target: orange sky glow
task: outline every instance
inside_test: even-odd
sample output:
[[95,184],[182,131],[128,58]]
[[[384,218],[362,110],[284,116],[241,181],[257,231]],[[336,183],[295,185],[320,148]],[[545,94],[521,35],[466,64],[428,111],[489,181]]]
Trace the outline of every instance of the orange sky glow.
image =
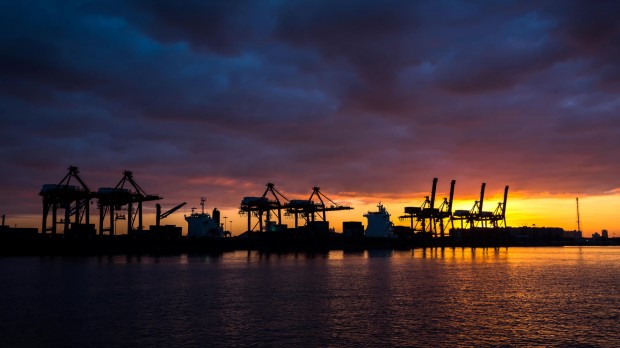
[[[577,230],[577,218],[575,196],[542,194],[530,195],[523,192],[509,193],[507,208],[507,220],[508,226],[560,227],[566,230]],[[366,220],[363,216],[366,212],[375,210],[377,203],[381,202],[391,215],[394,225],[408,226],[410,222],[398,220],[399,215],[403,215],[404,207],[421,205],[426,194],[418,193],[417,199],[397,198],[385,198],[370,196],[352,196],[351,192],[340,195],[328,196],[339,204],[353,206],[354,210],[344,211],[328,212],[327,219],[336,231],[342,231],[342,221],[361,221],[366,225]],[[579,198],[581,225],[584,237],[589,237],[594,233],[606,229],[611,237],[620,236],[620,221],[618,213],[620,209],[620,195],[617,191],[604,195],[583,196]],[[227,229],[232,229],[232,235],[239,235],[247,229],[247,216],[239,216],[239,208],[217,206],[221,212],[222,224],[226,216]],[[12,226],[40,228],[41,217],[35,213],[25,215],[7,215],[6,225]],[[180,226],[183,228],[183,234],[187,234],[187,223],[183,220],[184,215],[190,215],[192,207],[200,208],[197,202],[187,201],[189,203],[161,223]],[[480,196],[455,197],[452,210],[469,210]],[[493,211],[502,199],[503,192],[486,192],[485,197],[484,211]],[[145,228],[154,223],[154,204],[146,203],[145,208],[144,222]],[[205,210],[209,213],[219,202],[214,198],[206,203]],[[123,234],[127,230],[125,221],[117,221],[117,232]],[[91,223],[98,223],[98,214],[96,208],[91,214]],[[438,192],[436,200],[440,203],[448,193]],[[283,223],[292,226],[294,222],[292,218],[283,218]],[[161,202],[165,210],[176,204],[166,204],[167,200]],[[293,196],[288,199],[299,198]],[[253,224],[257,219],[253,218]]]
[[[330,226],[341,231],[343,221],[364,221],[363,214],[381,202],[391,211],[395,225],[405,206],[420,206],[438,176],[438,202],[448,193],[450,179],[456,180],[454,209],[470,209],[479,196],[481,182],[486,182],[485,211],[493,211],[502,197],[505,184],[510,186],[506,217],[510,226],[553,226],[576,230],[575,196],[580,198],[582,227],[585,237],[605,229],[620,236],[619,208],[620,88],[620,33],[615,2],[598,1],[554,2],[457,2],[459,6],[435,1],[362,2],[318,1],[167,2],[166,6],[110,2],[88,7],[81,2],[42,2],[33,8],[15,0],[3,8],[7,26],[2,41],[2,82],[0,86],[0,159],[0,214],[5,214],[9,225],[41,227],[41,185],[59,183],[68,166],[76,166],[91,191],[116,185],[124,170],[132,171],[146,193],[160,195],[164,210],[185,201],[189,204],[163,222],[186,227],[183,217],[206,196],[209,210],[218,207],[233,223],[233,232],[238,235],[247,226],[238,215],[239,202],[246,196],[261,196],[270,181],[290,199],[308,199],[314,185],[332,199],[355,210],[329,213]],[[153,221],[154,203],[145,206],[145,228]],[[91,221],[98,219],[94,207]]]

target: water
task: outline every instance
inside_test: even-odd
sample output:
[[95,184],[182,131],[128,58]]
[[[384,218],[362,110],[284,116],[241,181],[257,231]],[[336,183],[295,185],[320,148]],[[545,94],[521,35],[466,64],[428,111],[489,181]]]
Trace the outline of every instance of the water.
[[265,255],[254,252],[236,252],[213,256],[128,257],[124,256],[81,258],[0,258],[0,347],[59,346],[65,347],[186,346],[446,346],[585,346],[620,347],[620,247],[577,247],[572,248],[447,249],[419,250],[403,252],[381,251],[354,253],[333,252],[312,255],[300,254]]

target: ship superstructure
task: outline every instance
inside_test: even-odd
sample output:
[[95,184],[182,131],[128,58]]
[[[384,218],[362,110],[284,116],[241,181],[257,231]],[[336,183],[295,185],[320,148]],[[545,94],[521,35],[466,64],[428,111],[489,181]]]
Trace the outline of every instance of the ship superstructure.
[[205,237],[220,238],[225,236],[225,232],[220,223],[220,212],[214,207],[212,215],[205,213],[205,204],[206,198],[201,196],[201,212],[195,212],[196,208],[192,208],[192,213],[188,216],[184,216],[188,224],[188,230],[187,237]]
[[376,211],[370,211],[364,215],[368,221],[367,227],[365,233],[366,237],[393,237],[392,228],[393,224],[390,220],[390,215],[385,208],[380,202],[377,206],[378,210]]

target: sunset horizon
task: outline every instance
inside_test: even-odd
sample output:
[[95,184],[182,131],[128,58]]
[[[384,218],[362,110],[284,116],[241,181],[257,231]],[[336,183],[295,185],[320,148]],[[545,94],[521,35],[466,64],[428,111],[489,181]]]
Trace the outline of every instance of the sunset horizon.
[[620,347],[620,9],[619,0],[34,0],[0,2],[0,218],[0,347]]
[[[235,217],[242,197],[259,195],[269,181],[297,200],[310,195],[313,186],[320,186],[330,198],[352,203],[356,210],[329,214],[337,230],[342,220],[364,221],[362,214],[382,201],[396,218],[405,206],[419,206],[430,191],[432,178],[439,178],[438,190],[443,196],[454,178],[458,209],[470,209],[479,195],[481,182],[487,183],[487,207],[496,203],[506,185],[511,186],[507,209],[508,225],[551,226],[577,230],[575,198],[580,197],[584,237],[605,229],[620,236],[620,162],[617,157],[620,140],[620,71],[618,3],[605,1],[493,2],[430,1],[292,2],[216,1],[184,3],[124,1],[58,3],[41,0],[28,7],[20,2],[2,4],[1,104],[0,154],[2,158],[0,211],[11,225],[40,227],[41,185],[58,183],[70,165],[78,166],[86,183],[94,190],[115,185],[127,169],[147,192],[161,195],[170,206],[186,201],[185,212],[205,195],[209,205]],[[183,228],[182,210],[168,217]],[[232,226],[241,233],[242,223]]]
[[[614,205],[620,201],[617,193],[612,191],[597,195],[580,195],[566,193],[550,194],[549,192],[527,193],[510,186],[506,211],[507,225],[511,227],[558,227],[568,231],[577,231],[577,214],[576,197],[580,202],[580,212],[581,228],[584,238],[607,229],[611,238],[615,236],[620,229],[614,218],[616,213]],[[229,223],[224,227],[237,236],[247,230],[246,223],[248,217],[239,215],[239,206],[243,197],[261,196],[269,179],[262,184],[246,182],[241,183],[233,179],[208,177],[187,179],[188,185],[200,185],[210,188],[191,196],[160,190],[150,190],[150,186],[157,186],[157,177],[151,176],[149,186],[143,185],[140,173],[135,173],[135,180],[150,194],[162,195],[162,199],[156,202],[168,209],[182,202],[188,203],[165,220],[165,224],[172,224],[182,227],[183,233],[187,234],[187,224],[183,217],[200,208],[200,197],[206,197],[205,211],[209,212],[216,207]],[[396,226],[409,226],[409,222],[399,219],[403,215],[404,207],[421,206],[426,196],[431,194],[431,179],[426,182],[426,192],[421,182],[418,190],[407,192],[355,192],[351,191],[331,192],[327,186],[322,189],[325,195],[340,205],[353,207],[353,211],[331,212],[326,215],[332,229],[342,233],[342,221],[359,221],[366,225],[365,212],[376,210],[377,204],[382,203],[391,215],[391,221]],[[32,210],[21,214],[5,213],[7,226],[29,227],[41,229],[41,214],[42,204],[38,189],[31,192],[32,200],[24,201],[23,212],[27,209]],[[480,187],[461,188],[458,180],[456,180],[453,210],[470,210],[480,198]],[[494,211],[503,198],[504,186],[498,186],[494,180],[495,188],[487,184],[484,199],[484,211]],[[276,188],[290,200],[308,199],[312,191],[312,186],[308,187],[306,192],[286,184],[274,183]],[[155,223],[155,202],[144,204],[144,229]],[[439,179],[436,197],[437,207],[444,198],[448,197],[450,180]],[[86,178],[87,173],[80,173],[81,177],[93,193],[102,187],[114,187],[116,182],[94,186]],[[91,203],[91,222],[98,222],[97,198],[92,198]],[[123,221],[118,221],[117,233],[122,234],[128,233]],[[217,192],[225,189],[226,195],[218,196],[210,195],[209,191]],[[283,219],[284,224],[292,225],[292,217]],[[48,179],[44,184],[59,184]]]

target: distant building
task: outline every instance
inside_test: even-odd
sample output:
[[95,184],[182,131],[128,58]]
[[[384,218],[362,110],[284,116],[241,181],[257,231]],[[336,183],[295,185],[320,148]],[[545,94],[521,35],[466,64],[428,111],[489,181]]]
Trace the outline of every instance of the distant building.
[[582,233],[583,232],[574,230],[572,231],[564,231],[563,234],[563,239],[574,240],[581,240],[582,238]]
[[[521,227],[511,227],[507,228],[513,240],[525,242],[542,242],[561,241],[565,236],[566,231],[561,228],[553,227],[532,227],[525,226]],[[580,236],[582,232],[578,232]]]
[[605,229],[603,229],[601,235],[602,233],[602,239],[608,239],[608,231]]
[[351,221],[347,222],[343,222],[343,236],[353,238],[360,238],[364,236],[364,225],[360,222]]

